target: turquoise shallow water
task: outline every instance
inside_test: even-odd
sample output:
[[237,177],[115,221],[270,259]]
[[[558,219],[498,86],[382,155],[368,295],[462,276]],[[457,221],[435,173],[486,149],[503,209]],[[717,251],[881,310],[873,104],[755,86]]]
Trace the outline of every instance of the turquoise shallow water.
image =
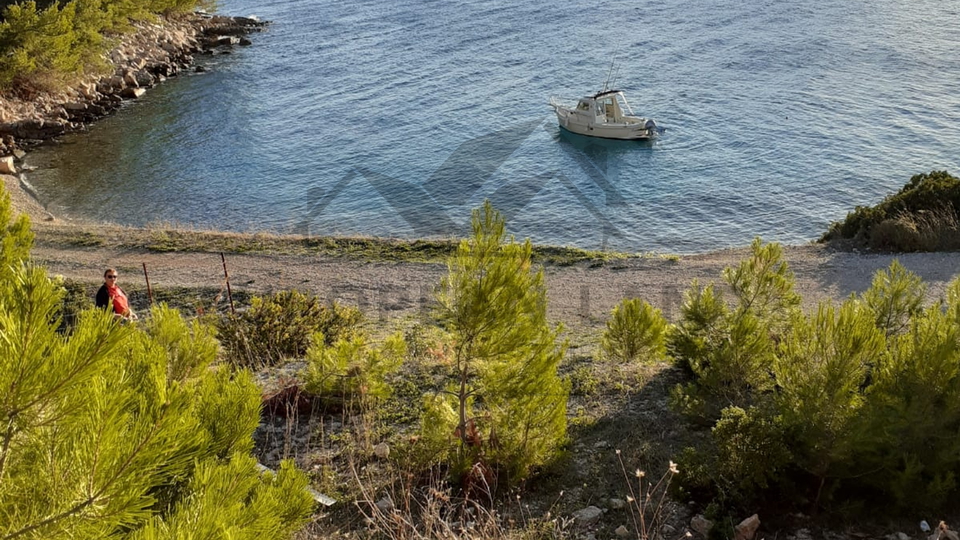
[[[463,234],[471,209],[488,198],[507,215],[511,232],[536,242],[633,251],[699,252],[747,243],[756,235],[790,244],[813,240],[855,206],[873,204],[903,186],[913,174],[943,169],[960,174],[960,35],[955,30],[960,4],[931,0],[802,0],[561,2],[554,5],[515,1],[313,2],[225,0],[219,11],[274,21],[267,31],[253,36],[254,46],[204,60],[210,71],[170,80],[85,133],[30,154],[28,162],[39,167],[27,177],[52,211],[131,224],[168,223],[225,229],[396,237],[427,237]],[[668,132],[656,143],[601,141],[560,132],[547,102],[551,96],[574,97],[599,90],[609,71],[615,57],[616,85],[624,89],[637,113],[655,118]]]

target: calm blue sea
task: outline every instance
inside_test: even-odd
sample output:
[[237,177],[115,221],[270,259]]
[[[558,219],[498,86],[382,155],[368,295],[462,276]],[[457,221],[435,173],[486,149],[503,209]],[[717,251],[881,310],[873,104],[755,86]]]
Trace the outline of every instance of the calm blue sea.
[[[944,169],[960,175],[960,2],[938,0],[703,0],[444,1],[219,0],[221,13],[256,16],[274,23],[248,47],[202,60],[210,71],[170,80],[83,134],[30,154],[27,162],[40,168],[27,176],[51,211],[136,225],[165,223],[230,230],[389,237],[443,237],[464,234],[471,210],[488,198],[507,216],[511,233],[541,243],[632,251],[701,252],[749,243],[754,236],[795,245],[812,240],[857,205],[873,205],[918,173]],[[656,143],[608,142],[560,132],[547,102],[551,96],[573,98],[597,91],[609,76],[625,91],[636,113],[654,118],[668,130]]]

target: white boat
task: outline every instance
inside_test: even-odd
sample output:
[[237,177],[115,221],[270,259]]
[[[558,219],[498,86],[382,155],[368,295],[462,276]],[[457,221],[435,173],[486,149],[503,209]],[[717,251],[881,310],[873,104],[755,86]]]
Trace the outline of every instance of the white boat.
[[623,92],[619,90],[603,90],[591,96],[580,98],[575,107],[568,106],[555,99],[551,99],[550,104],[557,116],[560,127],[577,134],[588,136],[612,139],[633,140],[653,139],[664,132],[653,119],[636,116],[630,107]]

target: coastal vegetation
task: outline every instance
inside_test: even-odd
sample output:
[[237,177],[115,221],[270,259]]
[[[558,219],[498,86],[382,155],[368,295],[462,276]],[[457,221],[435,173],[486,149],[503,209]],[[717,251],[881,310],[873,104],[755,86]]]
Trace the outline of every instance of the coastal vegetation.
[[901,252],[960,250],[960,180],[944,170],[914,175],[902,189],[872,207],[857,206],[842,222],[834,223],[820,241],[833,241],[880,250]]
[[11,93],[23,99],[31,99],[41,91],[57,91],[79,76],[107,71],[107,64],[104,55],[111,45],[114,36],[129,29],[131,21],[154,19],[160,14],[189,11],[202,3],[197,0],[71,0],[67,2],[39,3],[31,1],[6,4],[0,23],[0,92]]
[[175,310],[156,306],[142,326],[123,325],[103,310],[84,310],[66,333],[59,333],[65,290],[28,260],[32,237],[26,216],[12,220],[8,195],[0,193],[0,399],[0,538],[104,537],[167,538],[194,535],[243,538],[286,537],[300,528],[314,506],[305,475],[287,460],[275,472],[262,472],[252,454],[254,432],[259,421],[260,395],[250,372],[217,365],[218,344],[210,328],[198,321],[186,321]]
[[[730,536],[739,519],[758,512],[770,528],[783,516],[873,516],[879,507],[893,515],[949,516],[960,485],[960,278],[949,285],[942,298],[928,298],[923,281],[897,263],[877,273],[870,289],[841,301],[805,310],[780,246],[755,240],[746,259],[724,270],[718,284],[691,283],[679,314],[671,321],[642,298],[627,298],[609,314],[604,331],[574,338],[547,322],[543,271],[537,268],[535,247],[507,236],[503,219],[489,204],[473,212],[473,234],[453,247],[433,304],[413,320],[366,320],[354,307],[329,304],[297,290],[240,300],[238,314],[208,311],[189,321],[171,308],[157,306],[137,325],[120,325],[83,304],[83,292],[28,265],[32,234],[26,218],[14,219],[5,203],[0,205],[3,248],[0,320],[4,432],[0,433],[0,537],[48,537],[54,529],[82,536],[174,537],[180,531],[224,531],[241,538],[251,529],[273,537],[289,537],[316,508],[306,485],[338,500],[299,535],[328,538],[353,530],[373,538],[559,538],[576,536],[578,523],[559,518],[592,503],[607,509],[596,536],[611,537],[619,524],[637,538],[653,538],[690,522],[689,507],[713,521],[715,535]],[[278,472],[261,473],[257,461]]]

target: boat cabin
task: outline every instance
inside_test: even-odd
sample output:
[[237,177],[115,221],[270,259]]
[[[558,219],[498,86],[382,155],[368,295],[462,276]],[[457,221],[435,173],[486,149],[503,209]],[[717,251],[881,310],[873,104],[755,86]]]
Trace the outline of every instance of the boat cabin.
[[621,91],[614,90],[599,92],[599,93],[591,97],[581,98],[575,110],[588,114],[592,113],[598,123],[618,123],[623,122],[624,114],[625,109],[628,116],[633,114]]

